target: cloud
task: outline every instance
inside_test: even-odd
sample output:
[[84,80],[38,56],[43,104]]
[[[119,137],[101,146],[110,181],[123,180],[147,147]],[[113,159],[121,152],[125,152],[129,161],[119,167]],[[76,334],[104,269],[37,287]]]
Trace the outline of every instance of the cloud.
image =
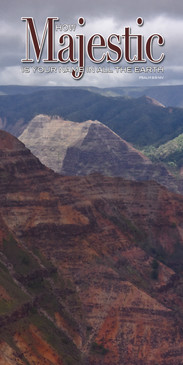
[[99,2],[95,0],[91,1],[82,0],[78,0],[74,2],[71,0],[64,1],[56,0],[44,0],[44,4],[42,0],[33,1],[25,0],[1,0],[1,17],[6,20],[20,17],[21,16],[36,16],[40,19],[44,19],[46,15],[52,16],[59,15],[61,19],[68,19],[79,16],[89,16],[90,18],[97,17],[99,18],[107,16],[107,17],[114,16],[117,20],[131,19],[139,15],[144,16],[147,18],[152,18],[158,14],[167,16],[167,15],[178,18],[181,18],[183,11],[183,3],[179,0],[156,0],[152,1],[142,0],[130,0],[126,1],[116,0],[111,1],[107,0],[100,0]]
[[[110,84],[115,86],[139,84],[143,82],[149,82],[150,84],[168,82],[179,82],[182,77],[182,68],[181,70],[183,52],[182,48],[183,10],[183,3],[178,0],[155,0],[151,3],[146,0],[129,0],[125,2],[120,0],[107,1],[101,0],[98,2],[95,0],[91,1],[81,0],[74,2],[70,0],[65,1],[55,0],[45,0],[44,3],[40,0],[35,1],[23,0],[1,0],[0,29],[0,49],[2,50],[0,56],[0,67],[1,83],[8,84],[45,84],[81,85],[106,86]],[[51,74],[21,74],[21,61],[25,54],[25,22],[21,21],[21,17],[27,17],[25,16],[34,17],[40,35],[43,30],[45,21],[47,16],[58,16],[61,24],[71,24],[76,23],[79,16],[84,16],[86,20],[86,25],[82,28],[77,26],[76,32],[84,33],[87,40],[93,33],[100,33],[105,37],[112,33],[123,34],[125,26],[130,26],[133,34],[137,32],[143,34],[145,40],[154,32],[163,35],[165,39],[165,44],[162,51],[166,54],[163,63],[165,70],[163,79],[156,80],[152,79],[139,79],[138,75],[132,75],[128,74],[120,75],[116,73],[110,74],[104,73],[91,75],[86,73],[83,79],[77,82],[72,79],[70,74],[63,74],[59,75]],[[141,15],[145,21],[143,27],[138,27],[136,23],[136,18]],[[121,64],[125,66],[124,59]],[[159,53],[161,49],[157,47]]]

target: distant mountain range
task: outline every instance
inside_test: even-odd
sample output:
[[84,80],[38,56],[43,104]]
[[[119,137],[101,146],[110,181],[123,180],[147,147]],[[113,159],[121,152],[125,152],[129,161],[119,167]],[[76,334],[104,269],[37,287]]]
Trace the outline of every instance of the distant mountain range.
[[[148,96],[157,100],[161,103],[167,107],[171,106],[174,107],[183,107],[183,85],[168,85],[170,86],[138,87],[116,87],[108,88],[86,87],[77,87],[77,89],[90,91],[104,96],[111,97],[120,97],[122,96],[132,98],[138,98],[142,96]],[[0,95],[10,95],[25,94],[29,94],[37,91],[38,92],[49,90],[51,87],[37,86],[18,86],[14,85],[4,86],[0,85]],[[71,89],[76,89],[69,87],[54,87],[53,85],[52,90]]]
[[125,140],[140,148],[145,146],[152,145],[158,146],[176,137],[183,132],[183,109],[179,108],[169,107],[165,108],[158,99],[158,102],[147,96],[142,96],[136,99],[121,96],[115,97],[108,97],[92,91],[80,88],[48,88],[40,88],[36,91],[29,93],[10,95],[0,95],[0,128],[4,129],[17,136],[21,134],[28,124],[36,115],[44,114],[52,116],[57,115],[68,120],[78,122],[83,122],[87,120],[98,120],[107,126]]

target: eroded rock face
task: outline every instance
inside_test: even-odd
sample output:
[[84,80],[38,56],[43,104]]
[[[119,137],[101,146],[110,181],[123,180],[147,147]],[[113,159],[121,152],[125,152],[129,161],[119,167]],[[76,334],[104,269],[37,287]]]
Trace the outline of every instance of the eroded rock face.
[[[1,316],[2,332],[1,337],[0,358],[3,362],[9,356],[10,364],[23,364],[36,362],[52,364],[117,365],[125,364],[140,365],[179,365],[183,363],[183,335],[182,331],[183,299],[182,280],[183,234],[182,222],[183,210],[183,197],[169,192],[155,182],[141,182],[129,181],[116,177],[106,177],[96,174],[85,177],[61,177],[46,168],[20,144],[18,149],[15,141],[7,155],[1,147],[0,194],[0,213],[3,218],[4,225],[18,242],[6,239],[2,246],[1,264],[7,260],[9,268],[7,275],[4,266],[2,278],[6,277],[6,292],[1,289],[4,301],[8,303],[6,310]],[[15,298],[19,298],[11,308],[10,303],[13,298],[13,291]],[[45,270],[45,265],[54,265],[54,270]],[[16,351],[12,352],[12,342],[16,347]],[[9,135],[5,134],[8,146]],[[10,284],[11,279],[17,280]],[[13,285],[19,285],[17,290]]]
[[64,120],[58,117],[51,117],[44,115],[38,115],[32,120],[19,138],[32,152],[35,155],[39,158],[41,162],[50,168],[57,172],[61,173],[64,159],[67,152],[68,146],[77,144],[80,145],[87,134],[89,128],[92,122],[90,121],[83,123],[76,123]]
[[29,124],[19,138],[40,160],[44,164],[60,174],[69,176],[74,175],[84,176],[96,172],[100,173],[106,176],[120,176],[126,179],[139,181],[148,180],[155,180],[173,191],[183,191],[171,174],[167,171],[165,167],[160,165],[154,165],[149,159],[126,142],[110,129],[98,121],[88,121],[81,123],[66,121],[58,117],[51,117],[43,115],[37,115]]

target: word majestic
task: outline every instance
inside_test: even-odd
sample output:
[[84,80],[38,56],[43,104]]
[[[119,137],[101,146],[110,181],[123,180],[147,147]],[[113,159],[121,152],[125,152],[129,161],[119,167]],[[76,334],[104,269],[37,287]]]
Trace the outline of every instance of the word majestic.
[[[72,72],[72,77],[77,80],[81,78],[84,74],[85,66],[85,56],[86,54],[91,62],[98,64],[104,62],[115,64],[121,61],[123,57],[129,63],[144,63],[148,60],[154,64],[160,63],[165,57],[164,53],[160,54],[159,58],[154,58],[154,53],[155,47],[164,45],[164,38],[159,34],[151,34],[145,43],[143,35],[137,34],[131,34],[131,30],[130,27],[125,27],[123,35],[113,33],[106,38],[98,33],[92,35],[86,43],[85,35],[81,34],[77,34],[73,36],[67,33],[62,34],[58,39],[58,43],[61,47],[56,56],[55,45],[55,22],[60,20],[56,17],[47,17],[40,42],[39,40],[35,25],[34,19],[31,17],[22,17],[21,20],[26,22],[26,57],[20,61],[23,63],[34,62],[34,59],[30,55],[30,39],[32,42],[33,50],[35,55],[36,61],[40,63],[45,43],[47,37],[47,57],[41,60],[45,63],[53,63],[58,62],[65,64],[69,62],[73,64],[77,64],[77,66]],[[81,16],[78,21],[78,23],[81,27],[85,25],[85,19]],[[143,20],[140,16],[136,21],[139,27],[143,25]],[[132,56],[132,41],[137,53]],[[124,52],[121,46],[122,42],[124,43]]]

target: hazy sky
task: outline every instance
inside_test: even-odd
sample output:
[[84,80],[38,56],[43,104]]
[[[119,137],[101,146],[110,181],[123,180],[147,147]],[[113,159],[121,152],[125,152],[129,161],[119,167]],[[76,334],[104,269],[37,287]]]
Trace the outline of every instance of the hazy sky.
[[[156,0],[152,1],[146,0],[116,0],[110,1],[99,0],[99,4],[96,0],[79,0],[75,1],[67,0],[64,1],[60,0],[0,0],[0,81],[1,84],[53,85],[78,86],[88,85],[104,87],[113,86],[133,86],[183,84],[183,45],[182,41],[183,29],[183,4],[182,0]],[[56,64],[57,70],[52,73],[33,71],[32,67],[44,66],[48,70],[49,64],[40,65],[36,62],[33,64],[22,64],[20,59],[25,58],[25,37],[26,31],[25,22],[21,21],[21,17],[33,17],[40,37],[43,30],[46,18],[51,16],[60,17],[58,25],[69,24],[77,24],[77,19],[82,16],[86,19],[86,23],[84,27],[77,26],[76,31],[71,33],[74,38],[76,34],[85,34],[86,40],[95,33],[99,33],[106,37],[113,33],[120,34],[124,34],[124,27],[130,26],[132,34],[138,33],[144,35],[144,41],[153,33],[160,33],[165,39],[165,45],[159,48],[159,53],[164,52],[166,57],[160,65],[141,64],[140,67],[153,66],[164,67],[164,72],[143,72],[139,73],[134,71],[136,65],[127,64],[133,71],[129,73],[119,73],[114,67],[123,67],[127,66],[123,60],[117,65],[96,64],[93,73],[85,73],[84,77],[78,81],[73,80],[70,72],[65,73],[63,71],[67,65]],[[139,16],[144,19],[144,23],[142,27],[137,27],[136,20]],[[30,73],[22,73],[22,66],[31,67]],[[103,67],[102,71],[106,71],[106,66],[114,72],[103,72],[97,67]],[[58,38],[64,32],[56,32],[56,43]],[[58,72],[58,67],[62,67],[62,72]],[[55,48],[59,50],[59,45]],[[87,59],[85,64],[88,65]]]

